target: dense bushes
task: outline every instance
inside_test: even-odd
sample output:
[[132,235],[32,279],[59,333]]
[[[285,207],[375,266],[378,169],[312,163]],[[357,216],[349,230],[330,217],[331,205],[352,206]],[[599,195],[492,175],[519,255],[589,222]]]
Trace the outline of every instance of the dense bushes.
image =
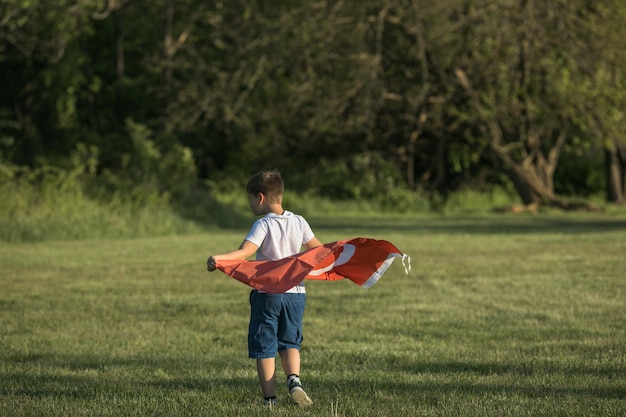
[[[154,152],[147,152],[135,167],[116,174],[110,171],[98,172],[97,151],[80,145],[72,157],[70,166],[62,168],[51,165],[44,165],[33,169],[0,163],[0,192],[3,197],[0,201],[0,239],[7,241],[34,241],[50,239],[64,239],[156,235],[188,232],[198,228],[195,224],[179,216],[172,207],[172,195],[179,196],[193,185],[185,181],[176,182],[158,181],[154,176],[168,176],[172,179],[187,175],[184,169],[173,168],[177,163],[171,158],[165,158],[157,165],[161,168],[141,176],[142,164],[155,163],[154,159],[158,154],[147,141],[137,142]],[[129,157],[129,161],[135,160],[140,153],[135,153],[133,158]],[[182,162],[186,153],[182,152]]]

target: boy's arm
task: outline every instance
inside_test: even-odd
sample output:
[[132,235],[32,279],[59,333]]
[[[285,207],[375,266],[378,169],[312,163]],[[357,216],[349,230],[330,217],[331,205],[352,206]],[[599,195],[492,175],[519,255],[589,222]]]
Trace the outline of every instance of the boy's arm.
[[213,271],[216,269],[218,261],[227,260],[242,260],[246,259],[255,253],[258,249],[257,245],[247,240],[244,240],[238,249],[232,251],[217,255],[210,256],[207,261],[207,271]]
[[322,245],[322,243],[316,238],[318,237],[314,237],[311,239],[303,245],[306,250],[308,250]]

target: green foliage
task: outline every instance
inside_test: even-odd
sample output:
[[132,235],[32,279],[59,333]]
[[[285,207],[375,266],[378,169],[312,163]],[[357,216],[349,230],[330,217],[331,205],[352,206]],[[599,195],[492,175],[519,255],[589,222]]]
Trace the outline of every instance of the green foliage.
[[[122,187],[111,190],[102,187],[101,178],[95,176],[97,161],[87,148],[80,146],[72,159],[74,165],[69,169],[47,166],[35,169],[0,164],[0,193],[6,197],[0,200],[0,241],[40,241],[45,240],[126,237],[153,235],[168,235],[198,230],[198,226],[184,220],[170,207],[168,194],[162,194],[139,185],[130,190]],[[108,177],[108,185],[116,179]]]
[[506,207],[521,204],[519,197],[513,192],[500,187],[496,186],[490,187],[486,190],[478,191],[470,189],[460,190],[450,195],[449,198],[441,202],[441,211],[448,213],[483,213],[487,210]]
[[305,180],[308,184],[308,191],[313,194],[333,199],[346,200],[363,200],[372,202],[384,208],[399,208],[400,210],[409,209],[406,205],[406,196],[410,193],[406,188],[396,169],[392,163],[386,160],[378,153],[363,153],[346,156],[338,159],[321,159],[314,168],[304,172],[304,178],[300,178],[296,175],[296,182]]
[[601,191],[606,189],[606,180],[604,176],[602,154],[598,151],[589,153],[568,155],[562,159],[555,173],[555,189],[559,194],[578,197],[586,199],[604,193]]
[[111,195],[116,194],[137,202],[155,200],[161,200],[165,205],[172,199],[183,199],[197,184],[197,172],[193,156],[189,148],[172,141],[167,141],[165,137],[157,138],[149,128],[129,119],[126,123],[126,133],[120,137],[109,135],[111,141],[127,141],[124,151],[118,150],[115,169],[107,168],[103,160],[102,152],[98,147],[78,144],[71,158],[71,164],[89,164],[89,176],[84,179],[89,182],[89,195],[106,201]]
[[[285,209],[307,216],[316,216],[347,218],[357,218],[374,215],[383,216],[409,212],[418,213],[426,213],[430,211],[428,200],[417,193],[407,191],[395,190],[389,191],[396,205],[384,204],[380,200],[364,199],[342,199],[332,198],[309,191],[301,191],[290,185],[292,181],[286,177],[287,185],[283,201]],[[255,220],[255,216],[251,213],[245,193],[245,180],[238,181],[232,178],[225,178],[219,181],[211,181],[207,183],[207,189],[195,193],[194,202],[186,206],[188,210],[194,210],[197,215],[191,216],[199,221],[208,220],[223,227],[237,227],[246,228]]]
[[[452,191],[466,189],[480,170],[508,172],[484,154],[495,138],[518,163],[524,156],[549,155],[564,132],[570,152],[561,155],[576,160],[576,152],[600,149],[605,140],[623,141],[624,73],[626,59],[623,24],[626,8],[619,0],[597,4],[584,1],[535,2],[388,0],[356,2],[307,2],[291,0],[269,6],[260,2],[209,2],[198,0],[69,1],[45,2],[10,0],[0,4],[0,78],[10,80],[0,92],[0,159],[37,169],[49,165],[64,166],[80,143],[98,150],[98,181],[106,183],[108,193],[152,194],[183,201],[195,189],[197,180],[218,182],[232,173],[245,178],[252,170],[273,166],[292,177],[297,190],[336,199],[362,199],[379,206],[408,210],[425,205],[404,188],[442,192],[431,203]],[[574,190],[591,186],[574,183],[580,176],[560,176],[558,190]]]
[[244,228],[249,227],[254,220],[254,216],[250,210],[246,193],[245,186],[247,179],[238,180],[237,177],[223,177],[219,180],[213,181],[207,181],[206,186],[201,191],[203,197],[189,202],[191,207],[195,207],[202,215],[197,217],[200,219],[210,219],[210,221],[223,227],[240,227]]
[[166,193],[179,198],[187,194],[197,182],[197,171],[191,150],[175,142],[167,142],[159,146],[151,130],[146,126],[129,119],[126,123],[126,128],[132,144],[130,151],[122,156],[121,171],[109,174],[115,175],[117,179],[128,183],[131,188],[145,188],[156,191],[162,194]]

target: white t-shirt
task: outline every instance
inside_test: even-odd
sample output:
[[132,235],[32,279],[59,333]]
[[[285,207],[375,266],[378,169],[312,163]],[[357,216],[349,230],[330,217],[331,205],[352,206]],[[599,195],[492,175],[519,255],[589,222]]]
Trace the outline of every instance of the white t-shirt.
[[310,226],[302,216],[293,213],[289,211],[286,211],[281,215],[270,213],[255,221],[245,239],[260,247],[256,254],[256,260],[278,260],[299,253],[303,245],[312,239],[314,235]]

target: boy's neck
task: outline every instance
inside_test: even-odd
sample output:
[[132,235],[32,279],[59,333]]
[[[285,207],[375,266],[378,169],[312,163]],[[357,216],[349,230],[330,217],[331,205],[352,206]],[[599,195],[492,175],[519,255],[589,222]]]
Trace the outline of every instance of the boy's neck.
[[272,213],[275,214],[280,215],[284,214],[285,210],[283,208],[281,204],[273,204],[268,207],[268,210],[266,214]]

